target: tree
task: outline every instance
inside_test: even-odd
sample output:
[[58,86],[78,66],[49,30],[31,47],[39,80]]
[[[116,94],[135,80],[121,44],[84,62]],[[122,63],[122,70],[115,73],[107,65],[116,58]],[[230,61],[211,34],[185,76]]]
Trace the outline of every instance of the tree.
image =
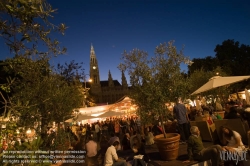
[[215,57],[208,56],[204,58],[196,58],[192,59],[193,64],[188,66],[188,71],[189,75],[195,71],[196,70],[201,70],[208,71],[206,72],[213,71],[218,65],[219,67],[219,63],[217,58]]
[[[79,88],[78,88],[81,83],[74,80],[69,81],[67,77],[54,72],[47,61],[43,60],[34,61],[24,57],[20,56],[6,61],[8,65],[4,67],[6,73],[12,73],[13,77],[9,77],[8,82],[4,86],[12,93],[6,98],[4,98],[5,103],[5,107],[4,116],[11,115],[18,116],[23,119],[31,119],[28,121],[20,121],[19,125],[23,126],[32,127],[34,123],[42,120],[42,126],[46,125],[50,122],[54,121],[58,123],[63,121],[72,114],[72,109],[81,107],[82,103],[83,96]],[[73,74],[76,76],[76,73]]]
[[[21,76],[21,79],[26,81],[26,83],[31,84],[35,75],[29,75],[26,73],[35,74],[45,74],[51,71],[48,65],[48,61],[51,55],[56,55],[64,53],[67,49],[59,47],[59,42],[51,37],[51,32],[59,32],[63,34],[67,27],[63,24],[56,26],[50,22],[50,18],[52,18],[55,11],[45,0],[4,0],[0,2],[0,37],[4,39],[7,47],[9,48],[10,52],[14,54],[15,58],[7,60],[2,63],[5,68],[5,70],[9,75],[7,80],[2,80],[1,91],[2,94],[8,92],[15,93],[19,93],[16,89],[13,91],[14,87],[12,86]],[[38,45],[44,45],[48,47],[43,50],[38,50]],[[39,70],[44,70],[37,73],[31,72]],[[25,87],[25,83],[19,82],[21,84]],[[30,63],[32,59],[36,63]],[[39,78],[41,75],[38,75]],[[30,66],[28,65],[33,64]]]
[[[63,121],[72,114],[72,110],[81,106],[83,97],[74,79],[70,79],[77,76],[76,72],[72,73],[70,68],[71,66],[66,66],[64,69],[71,72],[71,78],[63,74],[55,72],[55,68],[49,65],[49,61],[52,56],[56,56],[65,53],[66,49],[65,47],[60,48],[59,41],[53,38],[52,33],[58,33],[63,34],[67,27],[63,23],[57,26],[50,22],[50,20],[55,12],[55,10],[44,0],[4,0],[0,2],[0,35],[4,40],[6,46],[14,56],[13,58],[4,60],[1,64],[1,71],[5,73],[0,76],[5,78],[5,80],[1,80],[0,90],[1,102],[3,103],[4,117],[15,117],[17,121],[16,121],[15,126],[28,127],[34,127],[34,123],[41,122],[42,129],[52,121],[59,122]],[[38,49],[42,45],[46,46],[39,50],[38,50]],[[14,127],[11,132],[15,132]]]
[[[228,40],[223,41],[221,45],[217,45],[215,49],[216,55],[215,55],[218,60],[220,65],[222,68],[228,75],[235,76],[250,75],[250,68],[249,64],[250,58],[250,47],[249,45],[241,44],[237,41],[232,40],[228,39]],[[239,90],[243,90],[246,87],[250,88],[249,87],[250,80],[248,81],[243,82],[233,85],[235,93]]]
[[184,96],[185,80],[181,73],[180,66],[181,63],[186,63],[190,62],[188,58],[184,56],[182,50],[178,52],[176,47],[173,45],[174,41],[170,41],[170,42],[162,44],[156,47],[155,51],[155,55],[150,58],[147,52],[135,49],[130,52],[124,51],[122,58],[123,62],[119,65],[119,69],[123,71],[127,71],[130,77],[131,90],[129,95],[134,103],[138,106],[137,113],[140,116],[143,123],[150,123],[152,119],[152,115],[158,115],[162,118],[167,110],[165,104],[166,102],[173,101],[176,97],[180,96]]

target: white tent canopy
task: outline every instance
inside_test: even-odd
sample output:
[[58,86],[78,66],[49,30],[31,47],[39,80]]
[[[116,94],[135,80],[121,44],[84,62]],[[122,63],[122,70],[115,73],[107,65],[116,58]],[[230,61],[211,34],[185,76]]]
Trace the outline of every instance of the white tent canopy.
[[[80,108],[74,110],[79,110],[79,114],[77,119],[75,120],[78,121],[90,119],[99,118],[103,118],[113,116],[117,116],[131,114],[135,113],[136,109],[136,105],[133,105],[130,98],[129,97],[125,97],[113,104],[108,105],[104,105],[92,107]],[[70,122],[74,119],[69,119],[66,121]]]
[[90,119],[95,118],[95,117],[87,115],[86,115],[81,114],[77,115],[75,119],[73,118],[71,118],[65,121],[66,122],[70,122],[68,123],[75,121],[79,121],[86,120]]
[[[136,106],[131,103],[131,99],[128,97],[124,97],[124,98],[117,102],[113,104],[107,105],[97,106],[93,107],[81,108],[78,109],[81,114],[86,115],[98,117],[102,114],[108,111],[114,111],[119,113],[120,112],[135,112]],[[118,114],[117,116],[119,116]]]
[[79,110],[80,113],[85,115],[98,114],[105,113],[103,112],[108,111],[111,105],[101,105],[103,106],[99,106],[89,107],[76,109]]
[[96,117],[80,114],[79,114],[76,119],[76,121],[80,121],[94,118]]
[[109,112],[105,112],[105,113],[98,116],[95,118],[102,118],[116,116],[124,115],[126,113],[122,112],[108,111]]

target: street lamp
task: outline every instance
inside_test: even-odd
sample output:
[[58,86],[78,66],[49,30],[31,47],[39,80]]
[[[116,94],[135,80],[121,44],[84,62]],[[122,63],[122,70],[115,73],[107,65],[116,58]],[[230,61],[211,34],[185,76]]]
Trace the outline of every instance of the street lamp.
[[[90,76],[89,74],[85,74],[83,78],[84,79],[85,87],[83,88],[87,89],[86,84],[86,77],[87,75]],[[90,77],[89,82],[92,82],[92,79]],[[89,87],[88,90],[90,89]]]
[[[86,107],[86,102],[87,94],[90,88],[87,88],[86,84],[87,82],[86,81],[86,77],[87,75],[90,76],[89,74],[85,74],[83,77],[84,83],[84,92],[83,90],[84,97],[83,106]],[[89,82],[92,82],[92,80],[90,77]]]

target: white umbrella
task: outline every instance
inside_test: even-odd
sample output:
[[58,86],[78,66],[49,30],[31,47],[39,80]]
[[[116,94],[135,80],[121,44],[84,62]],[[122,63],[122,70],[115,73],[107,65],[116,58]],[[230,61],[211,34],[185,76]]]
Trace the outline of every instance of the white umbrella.
[[214,76],[216,77],[212,77],[208,82],[191,94],[192,95],[198,94],[221,86],[227,85],[238,82],[245,80],[250,78],[250,76],[232,76],[228,77]]

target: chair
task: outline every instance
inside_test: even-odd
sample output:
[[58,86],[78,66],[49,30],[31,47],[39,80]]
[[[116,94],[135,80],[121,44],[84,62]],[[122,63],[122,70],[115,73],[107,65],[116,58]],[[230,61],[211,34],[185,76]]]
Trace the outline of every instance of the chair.
[[214,142],[217,140],[218,140],[218,138],[215,128],[215,124],[210,125],[206,122],[208,121],[190,121],[190,125],[192,126],[196,126],[198,127],[200,131],[200,135],[203,141],[207,141]]

